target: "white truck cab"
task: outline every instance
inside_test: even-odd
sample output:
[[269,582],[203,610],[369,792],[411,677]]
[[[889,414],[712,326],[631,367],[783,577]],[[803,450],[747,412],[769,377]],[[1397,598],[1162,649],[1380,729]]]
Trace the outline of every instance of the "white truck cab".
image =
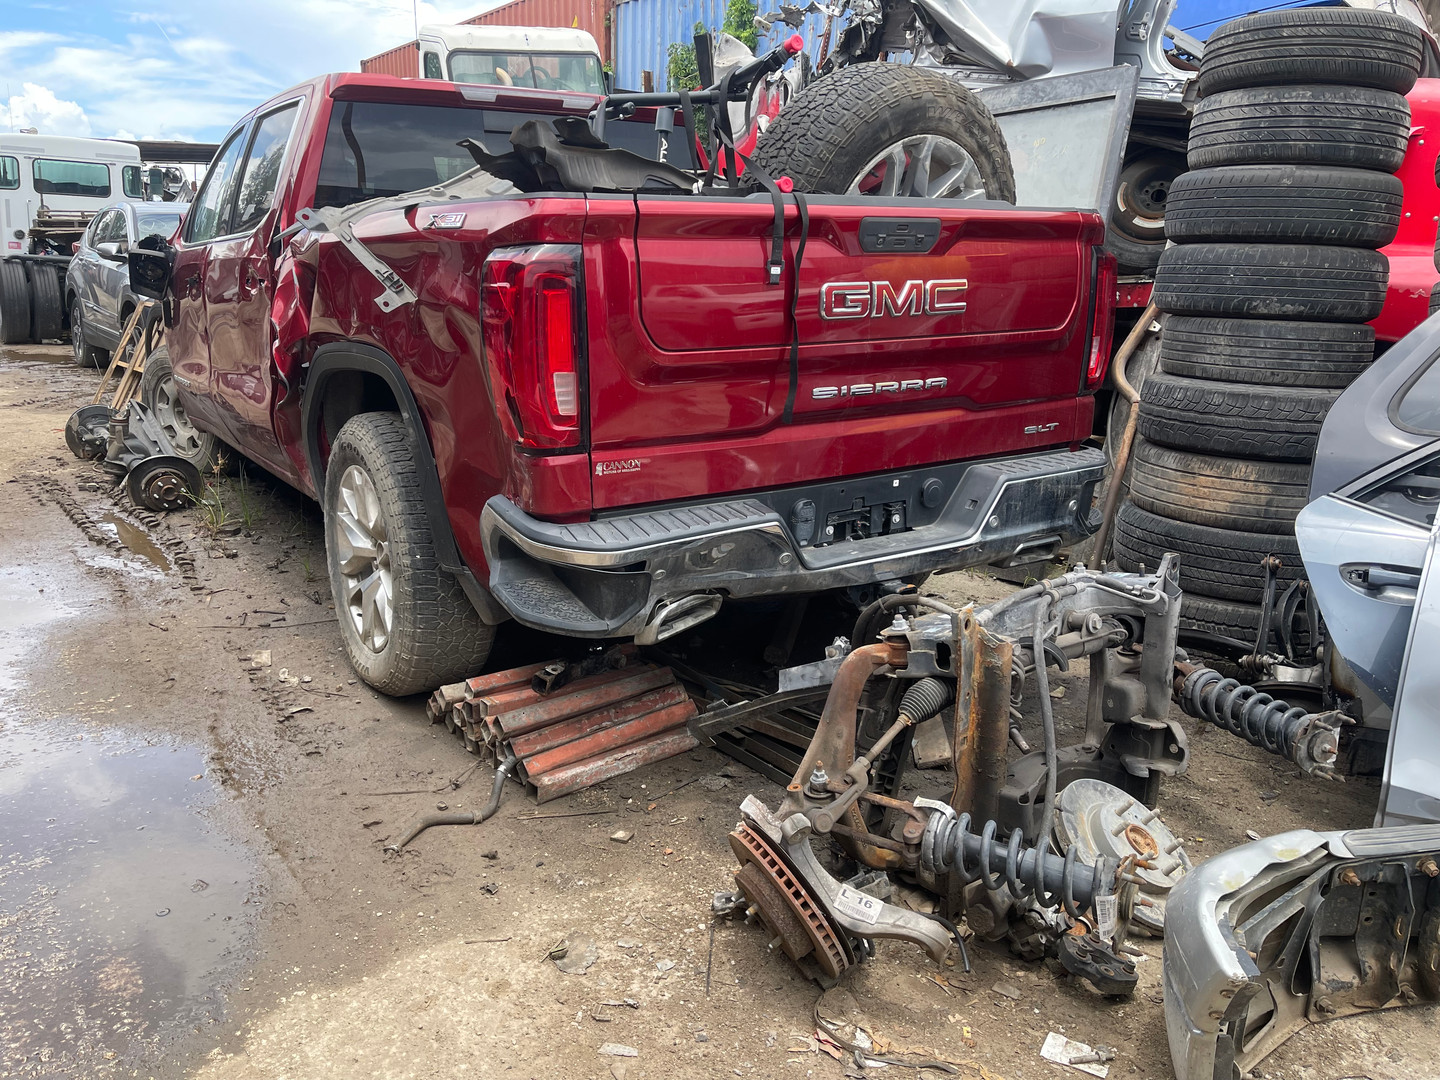
[[472,84],[495,85],[603,94],[607,91],[598,45],[590,33],[577,29],[475,25],[427,25],[420,28],[418,38],[420,77]]
[[[0,222],[4,238],[0,254],[45,253],[52,247],[41,223],[48,217],[87,218],[116,201],[144,201],[144,178],[139,149],[131,143],[71,137],[0,132]],[[69,241],[64,242],[63,254],[69,255]]]

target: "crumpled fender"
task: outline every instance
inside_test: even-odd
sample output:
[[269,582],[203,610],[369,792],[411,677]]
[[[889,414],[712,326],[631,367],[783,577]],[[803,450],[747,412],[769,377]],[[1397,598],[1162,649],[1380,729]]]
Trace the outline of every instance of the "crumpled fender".
[[1390,1005],[1440,1001],[1440,824],[1324,833],[1299,829],[1243,845],[1196,866],[1175,888],[1167,904],[1163,970],[1166,1025],[1173,1066],[1178,1080],[1226,1080],[1248,1073],[1267,1055],[1305,1025]]
[[308,464],[305,458],[301,422],[300,391],[310,354],[311,305],[314,300],[319,240],[313,233],[301,232],[282,252],[275,269],[275,284],[270,311],[272,350],[271,362],[275,385],[273,423],[279,441],[301,477],[308,476]]

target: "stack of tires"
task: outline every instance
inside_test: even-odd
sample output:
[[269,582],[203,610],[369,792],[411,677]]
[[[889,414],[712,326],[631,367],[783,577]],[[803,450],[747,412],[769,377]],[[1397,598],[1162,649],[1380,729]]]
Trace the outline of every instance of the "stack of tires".
[[1406,97],[1420,70],[1422,38],[1418,27],[1388,12],[1333,7],[1281,10],[1237,19],[1219,28],[1208,43],[1197,81],[1201,98],[1189,133],[1187,171],[1170,188],[1165,215],[1168,247],[1157,269],[1153,300],[1164,313],[1159,370],[1144,380],[1129,497],[1116,519],[1115,559],[1123,568],[1154,567],[1167,550],[1181,553],[1185,627],[1253,643],[1258,633],[1268,556],[1278,556],[1280,589],[1302,576],[1293,520],[1306,502],[1311,462],[1322,420],[1339,394],[1373,359],[1374,333],[1365,323],[1379,315],[1385,299],[1389,265],[1378,249],[1393,240],[1401,217],[1402,186],[1396,177],[1410,134]]
[[37,344],[62,337],[64,332],[63,309],[63,272],[51,264],[13,259],[0,259],[0,344]]

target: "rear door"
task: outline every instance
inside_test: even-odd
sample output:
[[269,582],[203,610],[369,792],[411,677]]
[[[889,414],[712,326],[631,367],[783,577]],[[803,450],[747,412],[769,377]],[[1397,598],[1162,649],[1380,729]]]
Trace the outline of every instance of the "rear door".
[[[812,196],[797,298],[793,295],[800,224],[795,206],[786,207],[784,269],[775,285],[768,278],[774,208],[769,200],[641,197],[633,227],[629,200],[592,199],[587,236],[593,494],[596,508],[686,498],[1068,445],[1089,435],[1092,402],[1082,394],[1090,345],[1092,284],[1103,227],[1096,214]],[[792,327],[798,327],[798,374],[791,422],[783,417],[790,382]]]

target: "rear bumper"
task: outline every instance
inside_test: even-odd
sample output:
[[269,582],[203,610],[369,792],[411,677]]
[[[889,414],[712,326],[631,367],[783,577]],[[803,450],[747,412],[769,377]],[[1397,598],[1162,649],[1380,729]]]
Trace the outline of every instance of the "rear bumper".
[[[519,623],[580,638],[632,636],[644,644],[664,639],[715,614],[724,599],[807,593],[894,580],[1032,555],[1039,559],[1093,531],[1089,510],[1106,462],[1102,451],[1086,448],[937,467],[755,494],[738,499],[675,506],[577,524],[556,524],[531,518],[502,495],[489,499],[481,515],[481,532],[490,572],[489,591]],[[826,541],[827,521],[851,529],[857,512],[864,517],[865,539]]]

